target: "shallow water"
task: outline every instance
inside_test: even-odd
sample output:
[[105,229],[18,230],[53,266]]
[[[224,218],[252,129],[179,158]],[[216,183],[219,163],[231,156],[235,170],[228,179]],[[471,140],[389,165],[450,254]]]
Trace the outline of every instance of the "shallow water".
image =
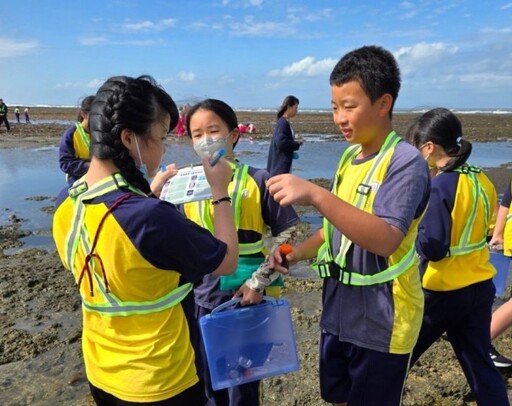
[[[21,229],[33,232],[30,236],[23,238],[24,248],[33,248],[53,249],[53,243],[50,233],[52,215],[46,211],[54,204],[54,198],[65,185],[64,176],[58,166],[58,147],[44,147],[29,149],[22,148],[14,149],[0,149],[0,225],[7,224],[12,213],[24,220]],[[299,152],[299,158],[293,162],[293,173],[306,179],[317,178],[331,178],[341,154],[349,144],[333,137],[311,134],[304,134],[305,142]],[[474,143],[471,163],[485,167],[497,167],[512,160],[512,142],[494,142],[492,143]],[[268,140],[257,140],[241,139],[236,148],[237,155],[243,162],[256,167],[265,167],[269,144]],[[164,163],[174,163],[182,165],[199,161],[186,139],[171,139],[168,145]],[[316,226],[320,220],[315,214],[307,214],[304,219]],[[15,252],[17,248],[5,252],[9,254]]]

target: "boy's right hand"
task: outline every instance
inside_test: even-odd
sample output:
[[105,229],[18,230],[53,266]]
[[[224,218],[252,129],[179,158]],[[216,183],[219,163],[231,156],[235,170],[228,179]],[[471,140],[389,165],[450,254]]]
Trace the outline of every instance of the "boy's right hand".
[[285,206],[293,204],[300,205],[311,205],[313,201],[313,197],[315,194],[315,188],[321,189],[320,187],[310,182],[290,174],[283,174],[274,176],[267,180],[266,185],[271,195],[281,206]]
[[222,158],[212,167],[209,162],[210,158],[209,156],[202,159],[203,168],[208,182],[212,191],[212,195],[217,198],[225,196],[229,183],[231,182],[233,175],[233,171],[231,167],[226,159]]
[[[282,263],[283,260],[278,246],[268,257],[269,267],[268,268],[285,275],[289,273],[289,268],[283,266]],[[299,261],[297,254],[296,247],[293,247],[292,251],[286,255],[286,259],[288,262],[288,267],[293,264]]]

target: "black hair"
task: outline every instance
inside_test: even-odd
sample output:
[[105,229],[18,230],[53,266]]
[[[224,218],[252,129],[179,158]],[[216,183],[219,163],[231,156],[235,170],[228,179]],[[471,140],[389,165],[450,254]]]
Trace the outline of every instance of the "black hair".
[[[211,111],[221,118],[223,122],[227,125],[229,132],[233,131],[234,129],[238,129],[238,119],[234,110],[226,103],[220,100],[216,99],[206,99],[197,103],[190,108],[187,114],[186,121],[186,125],[187,133],[191,138],[190,122],[192,117],[197,111],[201,109]],[[238,139],[237,140],[232,147],[236,146]]]
[[392,112],[400,87],[400,71],[397,63],[394,57],[390,52],[379,46],[372,45],[362,47],[352,51],[343,56],[338,62],[331,73],[329,80],[331,86],[340,86],[351,81],[357,80],[373,104],[378,99],[385,94],[391,94],[393,101],[389,113],[389,117],[392,118]]
[[91,155],[100,160],[112,159],[114,163],[128,182],[146,193],[150,192],[149,184],[137,168],[135,162],[122,142],[120,133],[127,128],[132,131],[144,141],[150,136],[151,126],[166,114],[170,114],[170,123],[169,132],[175,128],[178,120],[178,110],[175,103],[169,94],[155,82],[151,76],[142,76],[135,78],[124,76],[110,77],[99,89],[96,94],[89,113],[89,123],[91,138]]
[[445,166],[439,169],[446,172],[460,167],[465,163],[471,154],[472,150],[472,144],[463,138],[461,122],[455,114],[446,108],[435,108],[416,118],[411,124],[406,133],[406,139],[413,145],[418,148],[429,142],[442,147],[448,156],[451,158]]
[[281,105],[277,113],[277,119],[281,118],[287,109],[288,107],[292,107],[299,104],[299,99],[296,97],[292,95],[287,95],[289,96],[286,96]]
[[89,95],[84,98],[81,103],[79,112],[78,113],[77,117],[77,121],[82,122],[83,120],[82,113],[89,113],[95,96],[93,95]]

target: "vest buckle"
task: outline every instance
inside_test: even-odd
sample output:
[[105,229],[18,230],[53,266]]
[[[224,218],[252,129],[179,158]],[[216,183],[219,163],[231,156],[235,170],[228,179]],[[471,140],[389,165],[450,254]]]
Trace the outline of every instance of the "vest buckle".
[[367,184],[362,183],[357,186],[357,193],[366,196],[371,192],[372,188],[372,186]]

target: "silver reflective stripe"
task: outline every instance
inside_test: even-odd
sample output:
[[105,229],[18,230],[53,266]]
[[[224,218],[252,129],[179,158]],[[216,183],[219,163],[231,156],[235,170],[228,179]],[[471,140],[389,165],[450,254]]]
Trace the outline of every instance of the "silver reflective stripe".
[[79,133],[83,143],[88,147],[86,148],[90,148],[90,138],[88,137],[80,123],[76,123],[75,126]]
[[414,245],[404,256],[399,262],[388,268],[382,271],[372,275],[365,275],[354,272],[340,272],[340,283],[359,286],[367,286],[384,283],[388,282],[400,276],[415,263],[415,250]]
[[247,255],[261,252],[263,250],[264,246],[264,241],[263,239],[256,242],[250,243],[239,243],[239,255]]
[[121,302],[117,305],[107,304],[101,305],[88,303],[84,299],[82,302],[85,310],[100,313],[104,315],[119,316],[128,316],[136,314],[142,314],[153,313],[170,308],[181,302],[193,288],[192,283],[187,283],[181,286],[180,286],[162,298],[155,301],[141,302]]
[[487,229],[489,214],[491,209],[489,200],[476,176],[480,172],[479,168],[468,165],[465,166],[454,171],[461,173],[459,176],[466,175],[473,185],[472,195],[473,197],[473,202],[469,218],[466,222],[458,244],[450,247],[447,256],[455,256],[469,254],[469,253],[483,249],[488,243],[485,235],[481,241],[474,243],[469,243],[470,236],[475,224],[477,212],[478,203],[481,198],[483,206],[485,219],[485,224]]
[[487,246],[487,240],[485,237],[483,240],[477,243],[469,244],[465,246],[461,247],[450,247],[448,256],[452,256],[461,255],[467,254],[482,249]]
[[[193,286],[190,282],[176,288],[157,300],[143,302],[123,301],[107,290],[99,273],[102,271],[97,269],[94,256],[89,263],[91,269],[91,273],[94,277],[99,291],[103,299],[107,303],[101,304],[95,304],[88,302],[82,295],[82,304],[85,310],[113,316],[126,316],[134,314],[140,314],[157,312],[174,306],[182,301],[193,288]],[[68,266],[72,272],[74,268],[74,261],[78,247],[81,244],[85,254],[91,251],[91,245],[85,225],[83,221],[85,210],[84,200],[97,197],[116,189],[120,187],[125,187],[137,194],[144,195],[141,191],[130,186],[118,172],[109,178],[95,187],[80,194],[72,199],[75,211],[74,216],[73,227],[66,240],[68,245],[67,250]]]
[[[376,171],[380,166],[389,151],[400,141],[400,137],[394,131],[388,135],[385,142],[374,161],[364,180],[364,185],[369,185]],[[336,263],[342,268],[346,268],[346,255],[352,243],[346,236],[342,234],[340,248],[335,260]],[[354,206],[361,210],[364,205],[369,194],[356,193],[356,202],[353,202]]]

